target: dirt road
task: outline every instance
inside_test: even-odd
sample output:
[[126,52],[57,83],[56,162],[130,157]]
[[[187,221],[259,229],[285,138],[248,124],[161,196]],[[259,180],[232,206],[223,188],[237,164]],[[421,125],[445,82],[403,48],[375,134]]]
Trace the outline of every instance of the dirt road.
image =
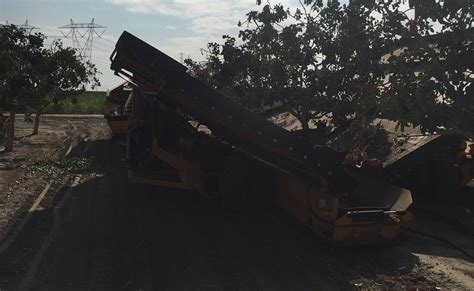
[[[405,234],[394,244],[359,248],[345,248],[335,247],[321,240],[274,206],[251,213],[232,213],[224,210],[211,201],[197,201],[191,193],[127,184],[123,148],[109,141],[105,129],[73,149],[72,154],[95,157],[96,170],[82,175],[77,186],[49,192],[46,205],[35,213],[9,250],[0,254],[0,290],[30,289],[35,290],[280,290],[415,289],[474,289],[474,264],[465,255],[445,243],[413,234]],[[473,254],[474,238],[456,232],[448,225],[443,225],[441,232],[461,237],[455,241]],[[433,224],[429,218],[419,220],[417,228]]]

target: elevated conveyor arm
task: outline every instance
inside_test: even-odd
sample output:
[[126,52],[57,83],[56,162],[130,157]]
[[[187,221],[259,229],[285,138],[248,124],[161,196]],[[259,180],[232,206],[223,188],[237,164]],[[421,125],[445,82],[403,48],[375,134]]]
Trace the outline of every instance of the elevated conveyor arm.
[[222,140],[245,150],[261,158],[277,160],[290,167],[298,169],[308,175],[318,174],[336,182],[331,184],[337,186],[338,190],[346,191],[351,179],[346,173],[342,164],[343,155],[327,147],[318,146],[314,147],[305,139],[296,139],[288,131],[277,126],[260,116],[245,109],[234,101],[225,97],[193,77],[186,73],[187,68],[152,46],[125,31],[121,36],[111,57],[111,68],[116,74],[126,78],[134,83],[147,87],[160,88],[160,97],[167,98],[188,114],[210,128],[215,136]]

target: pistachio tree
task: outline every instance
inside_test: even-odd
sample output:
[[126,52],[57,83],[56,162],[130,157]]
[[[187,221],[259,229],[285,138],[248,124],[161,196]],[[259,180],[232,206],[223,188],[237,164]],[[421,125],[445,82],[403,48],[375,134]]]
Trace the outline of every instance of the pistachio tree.
[[35,96],[31,101],[28,108],[27,114],[34,112],[35,116],[33,134],[37,134],[38,132],[40,117],[44,108],[51,103],[60,104],[65,98],[72,98],[74,99],[86,90],[86,86],[93,88],[100,84],[97,75],[99,73],[94,64],[79,57],[74,49],[69,47],[64,47],[61,41],[55,41],[48,49],[44,50],[42,56],[38,59],[38,63],[34,67],[36,79],[35,81],[36,85],[32,92]]
[[257,2],[260,8],[246,14],[245,21],[239,23],[240,29],[238,36],[223,36],[223,43],[210,43],[205,51],[206,60],[202,64],[188,60],[192,73],[226,95],[235,98],[250,110],[259,111],[278,107],[293,114],[306,130],[309,122],[317,120],[318,125],[331,130],[360,127],[350,125],[355,122],[367,127],[376,116],[396,121],[401,125],[420,125],[423,131],[430,132],[443,130],[474,131],[474,122],[472,78],[473,49],[472,34],[473,0],[444,1],[440,0],[406,1],[384,0],[354,0],[344,3],[334,0],[303,0],[299,8],[289,9],[280,4],[263,3]]
[[[13,148],[15,114],[37,112],[33,133],[37,134],[39,125],[39,117],[44,106],[51,102],[60,102],[67,97],[74,96],[85,90],[85,85],[98,85],[97,70],[94,65],[81,59],[74,49],[63,46],[60,42],[56,42],[51,46],[45,47],[44,42],[45,36],[40,33],[29,34],[23,29],[14,25],[0,26],[0,114],[2,114],[0,129],[4,129],[1,137],[5,137],[5,150],[10,152]],[[5,113],[9,113],[6,118]]]
[[401,10],[397,1],[385,6],[383,11],[397,21],[391,23],[391,29],[398,32],[400,50],[393,52],[387,60],[387,83],[383,91],[384,95],[383,109],[385,115],[389,118],[397,121],[402,125],[410,124],[421,127],[423,131],[430,132],[453,131],[474,136],[474,90],[472,85],[474,64],[474,30],[473,25],[474,1],[469,0],[443,1],[426,0],[422,1],[410,1],[409,8],[413,13],[411,18]]
[[13,148],[15,114],[20,111],[24,111],[29,103],[34,85],[34,77],[33,68],[40,55],[42,54],[44,37],[40,34],[28,34],[22,29],[13,25],[0,26],[0,114],[8,113],[8,117],[3,119],[5,134],[5,150],[10,152]]

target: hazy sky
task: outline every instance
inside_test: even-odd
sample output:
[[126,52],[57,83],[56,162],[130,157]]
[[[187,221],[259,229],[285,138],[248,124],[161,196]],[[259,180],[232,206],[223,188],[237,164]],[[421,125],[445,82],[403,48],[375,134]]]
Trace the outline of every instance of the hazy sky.
[[[155,46],[179,61],[181,53],[194,59],[202,59],[200,48],[204,48],[209,41],[219,41],[223,34],[236,35],[238,30],[237,21],[245,19],[245,13],[257,7],[254,0],[95,0],[0,0],[0,23],[8,23],[20,24],[28,20],[30,24],[40,28],[39,31],[49,36],[46,42],[51,43],[54,36],[61,36],[61,32],[58,27],[69,24],[71,18],[74,22],[90,22],[93,17],[97,23],[108,27],[101,38],[95,38],[92,54],[92,60],[102,73],[101,80],[102,85],[100,89],[104,90],[120,82],[119,78],[113,75],[109,68],[109,57],[112,51],[116,40],[125,29]],[[298,6],[298,0],[281,0],[277,2],[293,7]],[[72,45],[71,39],[64,39],[65,44]],[[67,29],[62,32],[67,33]]]

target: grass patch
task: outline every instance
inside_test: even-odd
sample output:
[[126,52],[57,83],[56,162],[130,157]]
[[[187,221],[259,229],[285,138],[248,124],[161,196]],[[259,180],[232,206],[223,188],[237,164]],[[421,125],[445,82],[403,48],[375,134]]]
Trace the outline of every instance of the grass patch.
[[92,160],[87,158],[79,158],[75,157],[73,158],[68,158],[57,160],[42,160],[37,162],[30,167],[30,172],[33,174],[45,174],[52,178],[59,177],[69,173],[82,173],[87,171],[91,169],[92,164]]
[[51,104],[45,108],[44,113],[55,114],[102,114],[106,111],[104,103],[105,101],[105,91],[87,91],[76,97],[77,101],[76,103],[73,102],[73,98],[68,98],[59,104]]

